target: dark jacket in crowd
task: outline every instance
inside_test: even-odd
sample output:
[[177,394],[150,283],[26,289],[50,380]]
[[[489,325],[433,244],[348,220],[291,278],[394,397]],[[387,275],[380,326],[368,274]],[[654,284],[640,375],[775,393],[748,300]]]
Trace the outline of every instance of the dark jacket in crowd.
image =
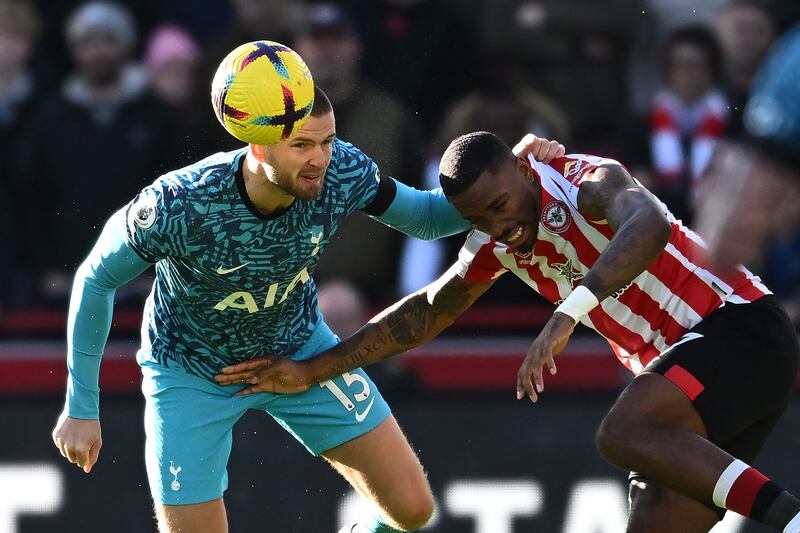
[[67,88],[47,101],[34,119],[20,153],[21,179],[28,218],[24,241],[28,246],[28,259],[33,272],[56,270],[72,272],[88,253],[108,217],[131,199],[143,187],[180,161],[181,146],[173,111],[141,85],[134,87],[126,97],[113,106],[101,106],[86,102],[77,91],[71,91],[68,83]]

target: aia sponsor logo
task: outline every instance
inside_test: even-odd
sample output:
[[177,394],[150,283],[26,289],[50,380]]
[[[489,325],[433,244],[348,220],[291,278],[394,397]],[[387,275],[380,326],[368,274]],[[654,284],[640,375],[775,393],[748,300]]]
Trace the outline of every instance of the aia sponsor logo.
[[547,231],[557,234],[565,232],[571,226],[571,217],[567,206],[563,201],[553,200],[545,205],[541,214],[541,223]]

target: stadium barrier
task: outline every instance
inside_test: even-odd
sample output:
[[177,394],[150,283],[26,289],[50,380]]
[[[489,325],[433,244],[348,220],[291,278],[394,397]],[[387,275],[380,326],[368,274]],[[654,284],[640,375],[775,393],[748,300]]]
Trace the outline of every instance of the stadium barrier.
[[[513,393],[443,393],[389,398],[396,415],[428,471],[438,507],[427,533],[622,533],[625,524],[626,474],[606,464],[594,450],[593,433],[615,395],[611,393],[561,393],[549,391],[537,406],[513,399]],[[142,399],[135,394],[105,394],[101,405],[104,443],[99,462],[89,476],[66,462],[53,446],[49,434],[63,402],[61,395],[2,395],[0,415],[5,431],[0,443],[0,530],[4,533],[100,532],[137,533],[154,531],[143,458]],[[250,412],[235,427],[233,452],[229,465],[230,488],[225,496],[232,532],[263,531],[286,533],[333,533],[365,505],[323,461],[314,458],[263,413]],[[793,492],[800,493],[800,463],[795,452],[800,444],[800,407],[796,399],[755,464]],[[765,533],[765,529],[730,518],[713,533]]]

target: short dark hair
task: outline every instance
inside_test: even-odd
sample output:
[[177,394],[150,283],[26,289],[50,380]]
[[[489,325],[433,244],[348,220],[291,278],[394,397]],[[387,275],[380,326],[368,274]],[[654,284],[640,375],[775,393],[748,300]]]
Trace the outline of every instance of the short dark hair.
[[439,178],[442,189],[446,196],[451,197],[465,192],[478,178],[486,169],[493,174],[498,172],[500,165],[505,161],[514,161],[515,158],[510,148],[497,135],[483,131],[479,131],[463,135],[453,140],[445,151],[441,159],[439,169]]
[[671,66],[672,54],[674,48],[679,45],[690,45],[698,48],[704,51],[708,62],[708,66],[714,82],[719,82],[722,74],[722,54],[720,46],[714,33],[707,26],[700,24],[681,27],[671,32],[667,37],[663,47],[662,65],[665,76]]
[[332,105],[329,99],[322,89],[315,85],[314,90],[314,100],[310,116],[319,117],[334,111]]

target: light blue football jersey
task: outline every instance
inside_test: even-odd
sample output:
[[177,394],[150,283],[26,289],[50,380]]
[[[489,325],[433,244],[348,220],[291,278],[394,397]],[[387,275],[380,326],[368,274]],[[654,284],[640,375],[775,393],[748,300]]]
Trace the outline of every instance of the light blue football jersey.
[[154,285],[145,305],[140,362],[183,367],[187,372],[209,379],[225,366],[270,353],[290,357],[303,346],[321,321],[312,273],[323,252],[344,218],[350,213],[367,206],[377,193],[380,172],[372,160],[351,144],[336,139],[321,196],[311,201],[296,200],[288,210],[272,218],[259,214],[246,195],[241,169],[247,149],[216,154],[195,164],[164,175],[142,191],[126,208],[127,241],[143,259],[156,263]]
[[773,47],[760,70],[753,87],[750,99],[746,107],[744,120],[748,133],[756,140],[765,143],[772,152],[800,164],[800,22],[781,37]]

